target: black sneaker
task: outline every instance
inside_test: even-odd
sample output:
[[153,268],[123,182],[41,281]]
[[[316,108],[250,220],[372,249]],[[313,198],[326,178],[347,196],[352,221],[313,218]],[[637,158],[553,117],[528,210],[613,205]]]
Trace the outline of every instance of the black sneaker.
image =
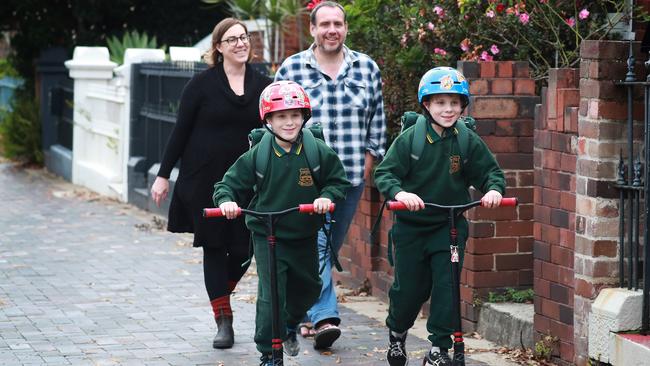
[[429,365],[438,366],[452,366],[451,360],[448,354],[448,350],[441,347],[439,352],[433,352],[433,354],[430,350],[424,358],[423,362],[423,366]]
[[261,362],[259,366],[283,366],[283,362],[282,359],[277,359],[274,361],[271,354],[263,354],[260,358]]
[[387,353],[387,360],[390,366],[404,366],[408,365],[408,358],[405,347],[405,342],[407,334],[405,333],[402,338],[394,337],[389,330],[389,345]]
[[295,330],[289,330],[287,333],[287,338],[283,343],[283,348],[285,353],[290,356],[297,356],[300,350],[300,345],[297,339],[296,332]]

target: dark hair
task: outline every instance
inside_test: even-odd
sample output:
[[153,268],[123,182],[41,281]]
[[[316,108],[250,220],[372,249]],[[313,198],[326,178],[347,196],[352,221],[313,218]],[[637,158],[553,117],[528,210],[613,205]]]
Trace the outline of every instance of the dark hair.
[[223,57],[221,53],[217,48],[217,46],[220,42],[224,34],[232,27],[236,25],[241,25],[244,29],[247,34],[248,30],[245,24],[241,20],[234,18],[230,17],[222,20],[215,26],[212,35],[211,48],[203,56],[205,61],[210,67],[214,67],[218,63],[223,61]]
[[316,25],[316,14],[319,9],[323,7],[326,7],[337,8],[341,10],[343,14],[344,20],[344,22],[347,22],[347,16],[344,7],[338,3],[334,1],[323,1],[319,3],[312,9],[312,10],[310,14],[310,21],[312,25]]

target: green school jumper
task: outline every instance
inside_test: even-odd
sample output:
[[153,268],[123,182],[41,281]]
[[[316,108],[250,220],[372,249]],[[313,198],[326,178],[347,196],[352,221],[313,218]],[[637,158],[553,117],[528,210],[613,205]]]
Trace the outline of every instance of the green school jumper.
[[[343,166],[335,152],[322,141],[316,139],[320,154],[321,173],[316,173],[317,186],[308,166],[301,144],[294,144],[290,152],[283,150],[274,140],[269,163],[261,189],[251,202],[249,209],[263,212],[284,210],[305,203],[312,203],[317,198],[322,197],[334,200],[343,198],[349,185]],[[277,242],[276,247],[277,275],[280,312],[280,323],[293,328],[301,321],[307,311],[319,296],[321,289],[318,264],[317,233],[323,222],[322,215],[311,215],[294,212],[281,218],[275,226]],[[256,329],[254,337],[258,350],[265,354],[271,353],[271,331],[272,317],[270,275],[266,225],[258,219],[248,215],[245,223],[253,235],[254,252],[259,280],[256,308]],[[213,199],[215,206],[228,201],[245,202],[256,182],[254,164],[259,145],[256,145],[237,160],[225,174],[223,180],[215,184]],[[285,329],[281,329],[281,338],[286,339]]]
[[[451,271],[448,216],[448,211],[426,208],[416,212],[396,211],[390,237],[394,245],[394,282],[389,292],[390,304],[386,325],[393,331],[400,333],[411,328],[423,303],[431,296],[430,311],[427,326],[433,346],[449,348],[453,345],[451,340],[453,313],[451,293]],[[486,145],[476,133],[470,132],[467,163],[462,165],[458,142],[451,129],[447,129],[441,138],[429,123],[427,129],[426,144],[419,160],[411,159],[411,145],[415,129],[411,127],[398,136],[375,171],[374,178],[378,190],[388,199],[393,200],[400,191],[415,193],[427,202],[445,205],[456,205],[471,202],[468,190],[470,185],[484,192],[495,190],[504,195],[505,181],[503,173]],[[465,244],[468,234],[467,221],[462,216],[457,222],[461,269]]]

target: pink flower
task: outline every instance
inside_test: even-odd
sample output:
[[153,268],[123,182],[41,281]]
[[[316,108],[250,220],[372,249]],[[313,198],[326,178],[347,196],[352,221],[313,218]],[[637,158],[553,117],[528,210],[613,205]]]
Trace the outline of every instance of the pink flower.
[[495,12],[492,10],[488,10],[485,15],[486,15],[486,17],[490,18],[494,18],[495,16]]
[[307,9],[311,10],[323,0],[312,0],[306,5]]
[[427,24],[427,28],[431,31],[433,31],[435,27],[433,23],[432,22],[428,22]]
[[493,61],[493,56],[489,55],[486,50],[481,53],[480,59],[483,61]]
[[406,46],[408,42],[408,37],[407,33],[404,33],[401,38],[400,41],[400,45],[401,43],[402,47],[406,47]]
[[460,47],[463,52],[467,52],[469,50],[470,46],[470,40],[467,38],[460,43]]
[[435,54],[438,54],[444,56],[448,53],[443,49],[439,48],[435,48],[434,51]]
[[568,26],[572,28],[574,27],[576,22],[574,17],[572,17],[565,20],[565,21]]
[[441,18],[443,18],[445,14],[445,12],[443,8],[439,6],[435,6],[433,10],[435,14],[436,14]]
[[500,51],[498,47],[496,46],[498,45],[492,44],[490,48],[490,52],[494,55],[498,54]]
[[579,13],[578,18],[581,20],[583,20],[589,17],[590,13],[586,8],[583,8]]
[[529,20],[530,17],[529,17],[528,13],[520,13],[519,15],[519,19],[522,24],[524,25],[528,24]]

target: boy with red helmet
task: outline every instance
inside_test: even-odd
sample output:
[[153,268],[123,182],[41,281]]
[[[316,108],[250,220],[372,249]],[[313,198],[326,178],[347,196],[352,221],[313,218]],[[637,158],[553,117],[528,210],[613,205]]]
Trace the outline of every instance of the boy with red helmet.
[[[260,95],[260,117],[268,130],[274,135],[266,173],[259,183],[256,175],[255,164],[260,144],[254,146],[240,157],[226,173],[222,181],[215,184],[213,200],[228,219],[236,218],[237,202],[245,202],[247,196],[256,185],[256,195],[251,201],[249,208],[258,211],[279,211],[312,201],[316,212],[322,214],[328,211],[333,200],[342,198],[349,185],[343,166],[335,152],[319,139],[313,147],[319,150],[320,157],[318,178],[312,176],[302,141],[304,123],[311,117],[310,101],[300,84],[289,81],[281,81],[270,84]],[[318,271],[317,233],[323,223],[322,215],[301,215],[294,213],[276,223],[276,254],[281,324],[287,324],[286,333],[283,337],[285,353],[295,357],[300,350],[296,337],[296,327],[320,294],[321,284]],[[255,341],[258,349],[262,354],[261,365],[275,366],[271,357],[272,345],[271,323],[272,319],[268,254],[265,223],[251,216],[247,216],[246,223],[253,236],[254,252],[259,280],[257,301]]]

